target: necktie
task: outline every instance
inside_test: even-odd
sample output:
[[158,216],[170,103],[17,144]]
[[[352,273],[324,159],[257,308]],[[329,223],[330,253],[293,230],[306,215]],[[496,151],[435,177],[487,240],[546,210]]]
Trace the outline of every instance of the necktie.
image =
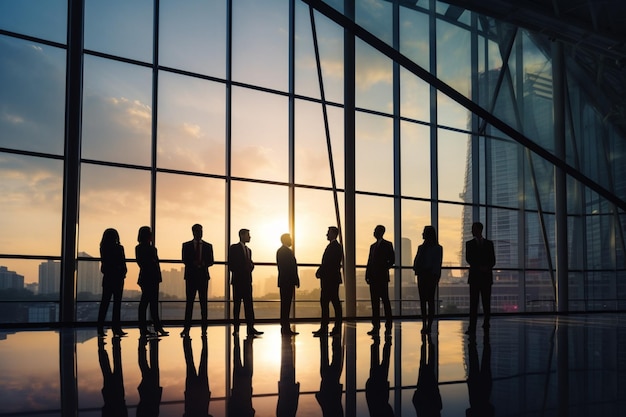
[[200,265],[202,260],[201,253],[201,246],[200,242],[195,241],[195,252],[196,262],[199,266]]

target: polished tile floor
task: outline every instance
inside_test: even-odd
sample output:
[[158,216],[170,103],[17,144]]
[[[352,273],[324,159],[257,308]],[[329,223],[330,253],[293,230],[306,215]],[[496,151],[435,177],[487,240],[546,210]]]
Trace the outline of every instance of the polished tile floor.
[[0,330],[0,416],[254,416],[574,416],[626,416],[626,315],[596,314],[591,315],[494,317],[489,336],[479,329],[474,339],[464,334],[466,320],[458,319],[439,320],[430,338],[420,336],[421,323],[414,321],[395,321],[390,337],[371,338],[369,322],[345,322],[340,337],[316,338],[310,333],[318,327],[315,323],[296,324],[296,337],[282,337],[277,324],[258,325],[265,333],[256,339],[232,336],[230,326],[210,326],[204,339],[198,327],[192,328],[190,339],[179,337],[180,328],[170,327],[171,336],[153,340],[140,339],[137,329],[129,329],[126,338],[97,338],[95,329],[84,328],[57,330]]

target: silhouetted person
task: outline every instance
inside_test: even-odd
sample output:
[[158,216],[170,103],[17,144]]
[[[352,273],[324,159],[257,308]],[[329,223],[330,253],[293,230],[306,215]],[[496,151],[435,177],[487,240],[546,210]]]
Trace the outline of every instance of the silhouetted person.
[[120,239],[117,230],[110,228],[104,231],[100,244],[101,270],[103,274],[102,287],[102,296],[98,314],[97,329],[99,336],[105,336],[104,323],[106,315],[111,298],[113,298],[112,325],[112,329],[115,336],[123,336],[128,334],[121,329],[120,321],[123,290],[127,269],[124,248],[120,243]]
[[320,385],[320,389],[315,396],[321,408],[323,417],[342,417],[344,413],[342,402],[343,387],[340,382],[343,366],[343,352],[340,335],[336,335],[332,337],[332,356],[329,362],[328,341],[328,336],[324,334],[320,336],[320,372],[321,378]]
[[121,352],[121,342],[120,338],[112,338],[113,369],[111,366],[108,355],[104,347],[105,343],[104,338],[98,338],[98,354],[99,362],[103,377],[103,387],[101,391],[103,396],[104,404],[102,408],[102,417],[124,417],[129,415],[125,401],[125,394],[122,369]]
[[162,336],[170,334],[164,330],[159,315],[158,297],[159,293],[159,285],[162,280],[160,265],[157,250],[153,243],[153,235],[149,226],[142,226],[138,232],[138,244],[135,248],[136,261],[139,266],[139,273],[138,284],[142,291],[138,309],[138,318],[141,335],[147,335],[151,334],[148,328],[146,317],[146,311],[149,306],[151,318],[153,322],[155,332]]
[[295,362],[294,343],[292,338],[287,335],[283,335],[282,340],[281,358],[280,375],[280,379],[278,383],[278,396],[277,409],[276,413],[277,417],[295,417],[297,412],[300,388],[300,383],[295,380]]
[[209,408],[211,397],[208,375],[208,356],[207,339],[206,335],[201,335],[202,345],[200,357],[200,363],[197,372],[194,362],[191,339],[188,335],[183,338],[183,346],[186,365],[186,370],[185,391],[184,395],[185,399],[184,413],[183,417],[211,417],[209,413]]
[[314,336],[318,337],[328,333],[329,315],[329,305],[332,303],[335,315],[335,325],[330,334],[335,335],[341,333],[342,314],[342,307],[339,295],[339,287],[342,282],[341,271],[341,267],[343,260],[343,248],[337,240],[339,232],[337,227],[332,226],[328,228],[326,236],[329,242],[323,254],[321,264],[316,273],[316,277],[320,279],[321,291],[320,297],[321,311],[321,328],[313,332]]
[[493,268],[496,262],[493,242],[487,239],[482,236],[483,226],[479,221],[472,224],[472,234],[475,238],[466,242],[466,260],[469,265],[468,284],[469,282],[470,298],[469,325],[466,334],[475,334],[478,312],[478,305],[479,297],[481,298],[484,317],[483,327],[487,332],[490,326],[491,300],[491,292],[493,281]]
[[281,240],[282,246],[277,250],[276,257],[278,272],[278,285],[280,293],[280,311],[281,333],[284,335],[295,335],[299,333],[291,330],[289,322],[290,316],[290,310],[295,290],[295,288],[300,286],[297,263],[293,252],[290,248],[292,245],[291,235],[286,233],[281,236]]
[[390,360],[391,338],[390,336],[385,339],[382,362],[379,360],[380,352],[380,338],[375,338],[371,348],[371,356],[369,377],[365,386],[365,394],[369,412],[371,417],[387,417],[394,416],[394,412],[389,402],[389,391],[390,385],[388,379]]
[[435,315],[435,297],[436,289],[440,279],[443,251],[442,247],[438,243],[436,229],[432,226],[425,226],[422,235],[424,240],[423,244],[419,245],[413,264],[413,270],[417,276],[418,288],[423,325],[422,330],[422,334],[430,334]]
[[417,384],[412,400],[415,408],[417,417],[440,417],[442,408],[442,400],[439,389],[438,382],[435,370],[437,366],[436,354],[436,350],[430,335],[422,335],[422,341],[420,353],[420,363]]
[[[145,337],[139,338],[138,357],[138,361],[141,372],[142,378],[138,387],[139,401],[137,405],[136,414],[137,417],[155,417],[159,415],[160,402],[161,402],[163,388],[160,386],[159,361],[158,345],[159,339],[150,339],[150,341]],[[149,360],[148,362],[147,345],[149,346]]]
[[470,406],[466,411],[466,417],[493,417],[495,414],[495,409],[490,399],[492,388],[492,375],[490,362],[491,356],[491,350],[489,336],[487,332],[484,337],[484,343],[482,355],[482,362],[479,364],[477,346],[474,338],[470,339],[469,346],[469,353],[468,357],[469,361],[467,382]]
[[395,254],[392,243],[383,238],[386,228],[382,225],[377,225],[374,230],[373,235],[377,240],[370,247],[365,277],[366,281],[369,285],[370,295],[372,310],[372,321],[373,329],[367,333],[373,335],[377,334],[380,328],[380,301],[382,301],[385,317],[386,332],[390,333],[392,326],[392,312],[389,294],[389,286],[390,276],[389,269],[392,268],[395,262]]
[[248,335],[253,336],[264,334],[254,328],[255,317],[253,306],[252,283],[252,273],[254,265],[250,248],[246,245],[250,240],[250,231],[242,228],[239,232],[239,242],[231,245],[229,248],[228,261],[228,267],[231,274],[231,282],[233,293],[233,303],[234,333],[238,335],[240,324],[240,317],[241,303],[243,302]]
[[201,317],[202,321],[202,333],[206,335],[207,321],[208,285],[210,278],[209,269],[214,263],[213,249],[211,244],[202,240],[203,232],[203,227],[199,224],[192,225],[193,240],[183,243],[182,248],[182,259],[185,266],[185,270],[184,274],[186,293],[186,302],[184,323],[184,327],[180,337],[188,336],[191,325],[194,301],[197,293],[200,304]]
[[254,416],[255,410],[252,406],[252,399],[253,351],[252,346],[254,338],[249,336],[244,342],[244,354],[242,363],[239,336],[234,337],[233,362],[233,373],[231,394],[227,404],[229,417],[249,417]]

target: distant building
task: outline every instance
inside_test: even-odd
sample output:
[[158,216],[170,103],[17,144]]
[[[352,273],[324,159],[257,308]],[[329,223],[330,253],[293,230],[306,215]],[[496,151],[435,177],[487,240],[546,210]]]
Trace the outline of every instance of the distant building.
[[41,263],[39,266],[39,286],[38,284],[39,294],[58,294],[60,291],[60,262],[49,260]]
[[184,272],[184,268],[182,267],[179,269],[162,270],[162,281],[159,288],[160,292],[164,294],[172,297],[176,297],[180,299],[185,299],[185,291]]
[[[83,293],[102,294],[102,274],[100,271],[100,262],[96,261],[80,260],[78,262],[76,287],[78,293],[85,292]],[[78,258],[94,258],[85,252],[84,252],[78,252]]]
[[20,289],[24,288],[24,276],[16,273],[15,271],[11,271],[5,266],[0,266],[0,290],[7,289]]

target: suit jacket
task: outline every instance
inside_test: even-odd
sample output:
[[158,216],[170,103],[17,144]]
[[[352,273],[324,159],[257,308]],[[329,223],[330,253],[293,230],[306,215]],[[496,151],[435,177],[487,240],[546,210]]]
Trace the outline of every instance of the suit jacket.
[[117,244],[109,247],[100,247],[101,261],[101,271],[103,274],[102,286],[113,287],[123,286],[124,281],[127,271],[124,248],[122,245]]
[[252,260],[251,249],[245,246],[248,252],[247,257],[244,251],[244,246],[240,243],[233,244],[229,247],[228,260],[228,268],[231,273],[231,284],[235,285],[242,284],[251,284],[252,280],[252,271],[254,268],[254,264]]
[[392,243],[389,241],[383,239],[379,242],[376,242],[371,245],[367,264],[365,278],[368,283],[377,282],[389,282],[390,278],[389,269],[392,268],[395,262],[395,254]]
[[196,254],[194,240],[186,242],[182,244],[182,259],[185,266],[184,279],[200,279],[209,280],[210,276],[208,268],[214,264],[214,260],[213,249],[211,244],[202,240],[201,242],[202,248],[200,264],[196,263]]
[[337,240],[332,240],[327,246],[323,254],[321,264],[316,273],[316,277],[327,283],[335,282],[342,283],[341,272],[341,267],[343,259],[343,249]]
[[299,285],[299,278],[296,259],[291,249],[283,245],[277,251],[276,258],[278,270],[278,287],[294,286]]
[[156,247],[150,244],[143,243],[136,246],[135,249],[136,261],[139,266],[140,270],[139,269],[138,285],[142,287],[145,286],[158,286],[158,283],[162,281],[162,279],[158,256]]
[[418,250],[414,259],[413,268],[416,275],[421,278],[436,278],[438,281],[441,275],[441,270],[443,250],[440,244],[423,244],[418,246]]
[[466,242],[466,260],[469,265],[468,283],[485,284],[493,284],[493,274],[492,269],[496,262],[493,242],[484,238],[482,245],[479,244],[477,239],[475,238]]

